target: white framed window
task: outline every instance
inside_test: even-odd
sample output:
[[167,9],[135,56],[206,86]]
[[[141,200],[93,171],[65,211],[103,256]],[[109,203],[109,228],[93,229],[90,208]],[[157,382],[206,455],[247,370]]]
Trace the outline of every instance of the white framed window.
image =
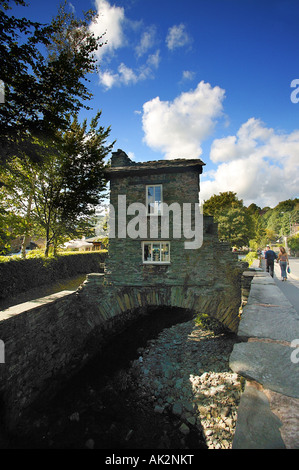
[[166,263],[164,264],[170,263],[170,242],[160,241],[143,241],[142,244],[142,255],[144,264],[161,264]]
[[146,199],[147,215],[161,215],[162,213],[162,201],[163,203],[162,185],[160,184],[158,185],[147,185],[146,188]]

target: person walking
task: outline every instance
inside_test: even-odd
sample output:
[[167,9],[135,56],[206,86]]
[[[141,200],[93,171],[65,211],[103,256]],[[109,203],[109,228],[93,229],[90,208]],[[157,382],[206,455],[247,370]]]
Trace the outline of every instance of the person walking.
[[286,281],[287,279],[287,265],[289,265],[289,261],[288,256],[284,247],[282,247],[281,245],[280,250],[277,260],[277,264],[279,261],[280,266],[282,281]]
[[266,271],[272,276],[270,277],[274,277],[274,260],[278,258],[277,257],[276,253],[272,250],[271,250],[269,245],[267,245],[265,254],[266,266]]

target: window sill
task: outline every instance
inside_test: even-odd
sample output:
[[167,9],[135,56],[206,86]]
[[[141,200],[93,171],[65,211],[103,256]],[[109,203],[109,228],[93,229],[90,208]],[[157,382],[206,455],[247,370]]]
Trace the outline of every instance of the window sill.
[[141,264],[144,265],[169,265],[172,263],[170,262],[157,262],[149,261],[147,262],[145,261]]

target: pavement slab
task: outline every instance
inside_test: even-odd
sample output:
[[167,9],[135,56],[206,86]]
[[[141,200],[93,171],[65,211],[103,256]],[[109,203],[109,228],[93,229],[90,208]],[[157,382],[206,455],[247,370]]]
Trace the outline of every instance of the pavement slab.
[[271,410],[269,401],[265,393],[247,382],[239,405],[238,414],[238,419],[232,449],[285,449],[286,447],[282,438],[280,430],[282,424],[280,420]]
[[278,341],[292,342],[295,339],[299,338],[299,315],[291,305],[289,306],[285,304],[281,305],[261,303],[259,304],[247,304],[244,308],[239,325],[238,336],[243,339],[252,337],[257,338],[266,338]]
[[251,282],[251,289],[248,298],[248,303],[251,304],[256,303],[276,305],[284,305],[288,307],[292,306],[291,304],[276,285],[274,282],[269,284],[255,283]]
[[246,378],[257,382],[267,389],[280,393],[289,397],[299,398],[299,369],[298,364],[292,361],[291,356],[294,349],[274,342],[270,342],[252,341],[253,342],[239,343],[235,344],[230,359],[230,367],[236,373]]

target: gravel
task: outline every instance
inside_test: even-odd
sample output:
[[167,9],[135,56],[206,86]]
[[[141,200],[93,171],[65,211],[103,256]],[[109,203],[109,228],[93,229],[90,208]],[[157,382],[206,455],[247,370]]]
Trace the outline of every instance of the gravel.
[[188,435],[191,430],[197,429],[199,436],[203,434],[208,449],[231,449],[236,423],[238,406],[242,389],[241,378],[230,370],[228,363],[230,354],[235,342],[235,336],[223,333],[216,334],[211,330],[207,330],[197,325],[195,319],[163,330],[157,338],[148,342],[145,348],[139,348],[139,358],[132,363],[131,371],[135,369],[135,375],[139,375],[139,394],[151,396],[155,413],[171,413],[182,422],[179,431],[183,438]]

